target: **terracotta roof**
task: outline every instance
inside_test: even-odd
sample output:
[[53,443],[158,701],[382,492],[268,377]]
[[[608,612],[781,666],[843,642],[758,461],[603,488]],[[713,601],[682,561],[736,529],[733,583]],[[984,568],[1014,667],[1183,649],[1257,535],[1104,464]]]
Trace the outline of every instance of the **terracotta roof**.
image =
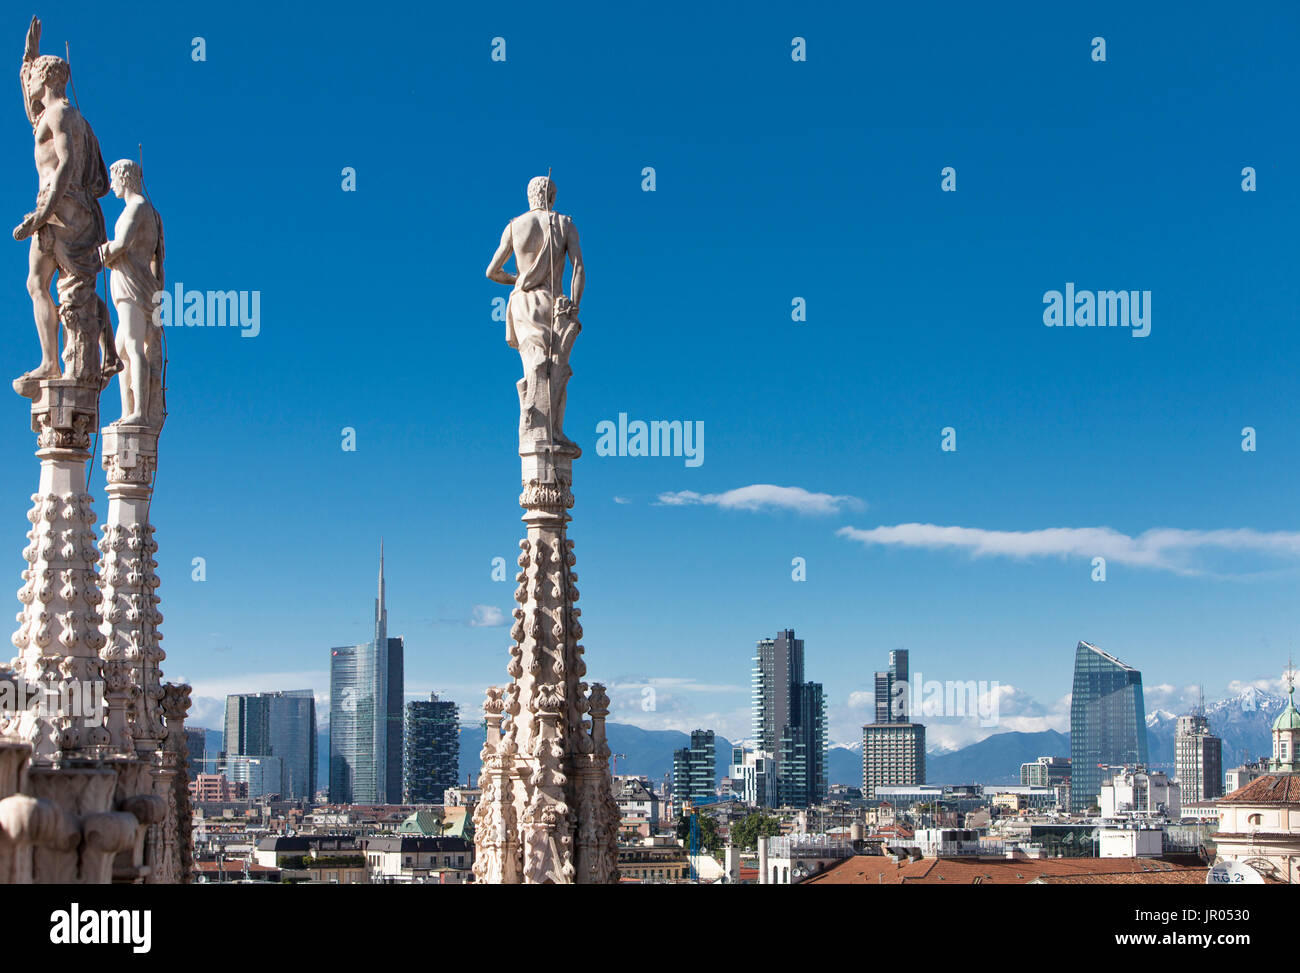
[[1267,774],[1256,779],[1221,799],[1224,802],[1250,804],[1300,804],[1300,776],[1289,774]]
[[1184,882],[1173,877],[1182,873],[1197,873],[1200,883],[1204,882],[1206,871],[1156,859],[1106,858],[1011,859],[970,857],[952,858],[926,858],[895,863],[889,856],[859,856],[846,860],[799,884],[981,884],[1024,885],[1041,878],[1065,882],[1076,880],[1104,884],[1159,883]]

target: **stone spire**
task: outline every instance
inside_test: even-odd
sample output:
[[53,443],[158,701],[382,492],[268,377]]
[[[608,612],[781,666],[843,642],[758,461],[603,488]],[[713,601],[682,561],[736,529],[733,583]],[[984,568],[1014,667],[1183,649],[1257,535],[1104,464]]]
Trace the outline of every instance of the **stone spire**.
[[[610,703],[601,685],[587,685],[573,544],[566,536],[572,506],[572,463],[582,452],[561,430],[572,343],[581,329],[576,313],[585,278],[576,230],[568,217],[553,213],[554,184],[540,176],[529,185],[530,211],[509,224],[488,272],[489,278],[514,286],[507,309],[507,339],[523,358],[524,377],[518,384],[521,413],[519,429],[524,536],[520,548],[507,688],[489,688],[485,705],[487,730],[480,783],[484,791],[475,812],[476,876],[481,883],[609,883],[617,880],[616,855],[617,808],[613,798],[604,726]],[[567,257],[572,265],[571,300],[557,286]],[[511,255],[516,259],[516,275],[503,269]]]
[[[152,295],[161,281],[161,223],[141,193],[138,163],[115,163],[111,187],[127,204],[109,241],[98,200],[111,188],[94,133],[64,97],[70,69],[61,58],[39,55],[40,21],[32,18],[21,73],[30,119],[36,132],[36,162],[40,183],[37,207],[14,234],[16,239],[32,238],[29,282],[43,361],[12,384],[30,403],[40,469],[39,491],[33,495],[17,630],[12,640],[19,653],[3,677],[37,692],[34,704],[0,720],[0,881],[67,884],[185,881],[189,875],[179,837],[189,815],[184,765],[183,718],[189,687],[160,687],[156,562],[148,514],[162,417],[161,372],[147,363],[161,356],[140,294]],[[96,543],[87,469],[103,388],[124,367],[124,419],[103,430],[110,510],[102,541]],[[120,342],[127,364],[118,358],[107,307],[95,289],[103,265],[111,270],[110,288],[119,314]],[[166,701],[181,688],[185,706]],[[57,303],[49,293],[56,277]]]

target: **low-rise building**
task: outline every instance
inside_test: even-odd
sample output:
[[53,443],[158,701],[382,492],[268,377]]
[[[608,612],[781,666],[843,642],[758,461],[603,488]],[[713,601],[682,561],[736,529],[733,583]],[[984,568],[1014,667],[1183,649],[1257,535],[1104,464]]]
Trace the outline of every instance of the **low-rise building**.
[[650,837],[634,843],[620,844],[617,851],[617,864],[620,881],[640,883],[661,883],[680,882],[687,878],[689,867],[686,849],[675,839],[666,837]]
[[472,881],[474,847],[467,839],[456,837],[426,837],[406,835],[382,835],[361,839],[370,882],[386,884],[464,884]]

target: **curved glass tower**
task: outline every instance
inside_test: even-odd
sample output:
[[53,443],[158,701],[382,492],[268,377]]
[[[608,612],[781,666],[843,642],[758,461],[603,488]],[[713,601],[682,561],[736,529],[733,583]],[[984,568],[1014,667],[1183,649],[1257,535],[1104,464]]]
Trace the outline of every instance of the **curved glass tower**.
[[1093,645],[1080,641],[1076,649],[1071,710],[1071,811],[1085,812],[1098,803],[1104,768],[1112,766],[1148,764],[1148,750],[1141,673]]

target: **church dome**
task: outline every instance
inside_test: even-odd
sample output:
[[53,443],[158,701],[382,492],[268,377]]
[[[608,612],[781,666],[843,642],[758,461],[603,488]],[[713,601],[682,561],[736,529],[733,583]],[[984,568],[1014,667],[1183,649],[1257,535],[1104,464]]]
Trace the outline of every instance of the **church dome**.
[[1292,690],[1291,697],[1286,706],[1273,723],[1273,730],[1291,730],[1300,729],[1300,712],[1294,704],[1294,690]]

